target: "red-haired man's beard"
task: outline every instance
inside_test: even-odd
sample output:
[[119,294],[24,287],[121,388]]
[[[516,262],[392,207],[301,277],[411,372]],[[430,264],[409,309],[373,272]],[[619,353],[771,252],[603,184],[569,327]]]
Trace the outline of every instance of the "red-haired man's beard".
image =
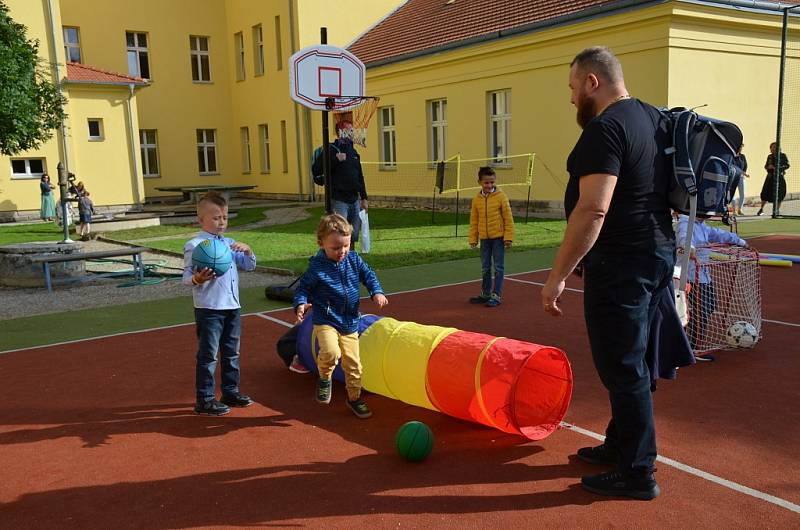
[[579,126],[583,129],[596,115],[596,107],[595,102],[592,98],[588,97],[584,94],[580,94],[576,106],[576,119]]

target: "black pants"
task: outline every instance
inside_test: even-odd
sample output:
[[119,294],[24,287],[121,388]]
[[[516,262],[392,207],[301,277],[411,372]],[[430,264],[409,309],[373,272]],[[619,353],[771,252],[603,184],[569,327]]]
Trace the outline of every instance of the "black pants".
[[671,282],[675,257],[674,248],[665,247],[648,255],[638,256],[603,255],[596,252],[590,253],[585,260],[584,274],[585,286],[584,311],[594,364],[603,383],[609,393],[612,415],[607,431],[606,444],[619,452],[619,470],[625,473],[642,474],[651,472],[657,455],[651,389],[651,379],[645,356],[647,350],[649,330],[657,309],[657,304],[661,294]]

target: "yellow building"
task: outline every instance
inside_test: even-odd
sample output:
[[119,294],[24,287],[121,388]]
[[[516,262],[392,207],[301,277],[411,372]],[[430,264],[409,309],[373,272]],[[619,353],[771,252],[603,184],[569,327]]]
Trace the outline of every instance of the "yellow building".
[[[567,85],[569,65],[576,53],[588,46],[607,45],[617,53],[623,65],[627,86],[632,95],[659,106],[703,107],[701,113],[737,123],[743,129],[752,177],[747,182],[747,197],[757,198],[765,175],[760,169],[775,138],[782,14],[777,2],[697,1],[603,2],[595,0],[538,2],[506,0],[482,0],[479,7],[491,16],[475,18],[476,2],[411,0],[347,48],[366,63],[368,93],[382,98],[362,159],[380,162],[367,173],[371,195],[379,194],[382,182],[414,180],[422,165],[403,166],[407,162],[443,159],[456,154],[475,159],[536,152],[533,180],[533,197],[542,202],[538,207],[559,210],[566,181],[566,158],[580,134]],[[496,162],[499,183],[519,175],[523,158]],[[527,188],[507,189],[512,198],[524,199]],[[426,182],[433,182],[434,166],[426,165]],[[800,152],[788,151],[789,160],[800,160]],[[475,167],[471,167],[466,178],[475,178]],[[800,191],[796,180],[790,192]],[[789,61],[797,62],[797,48]],[[793,21],[793,32],[797,36],[798,24]],[[800,145],[785,143],[796,151]],[[412,19],[426,23],[409,24]]]
[[27,38],[39,40],[39,53],[46,62],[53,65],[53,78],[55,82],[63,81],[63,91],[67,101],[65,110],[68,116],[63,135],[60,130],[36,151],[20,153],[12,157],[0,156],[0,220],[37,218],[40,204],[39,181],[44,172],[50,173],[54,185],[57,181],[57,167],[60,161],[67,171],[75,173],[80,181],[84,175],[97,177],[85,182],[95,203],[109,209],[124,210],[141,203],[144,198],[142,178],[138,171],[140,163],[136,138],[138,129],[136,99],[137,90],[147,84],[143,80],[103,71],[82,65],[67,64],[58,2],[31,2],[23,0],[11,0],[7,2],[12,19],[27,26]]
[[[38,180],[42,170],[55,174],[56,164],[66,156],[70,168],[89,188],[97,205],[134,207],[146,197],[168,195],[156,188],[210,184],[255,185],[254,192],[279,197],[307,196],[311,190],[308,161],[314,112],[295,105],[289,97],[288,57],[302,47],[320,42],[320,26],[328,26],[328,43],[342,47],[400,4],[401,0],[338,1],[335,10],[324,0],[141,0],[137,2],[78,0],[9,0],[10,16],[28,27],[29,38],[39,39],[42,58],[54,65],[54,80],[64,80],[69,99],[66,142],[55,138],[36,152],[19,154],[27,173],[14,174],[11,161],[0,158],[0,218],[35,218],[39,207]],[[65,73],[68,60],[92,69],[123,74],[116,86],[73,82]],[[102,118],[104,144],[90,143],[86,132],[89,118]],[[147,89],[130,94],[125,78],[147,79]],[[135,150],[136,163],[130,163],[130,148]],[[124,139],[132,129],[136,138]]]
[[[774,136],[781,36],[779,3],[766,1],[666,0],[641,2],[596,0],[340,0],[333,5],[325,0],[41,0],[7,0],[12,17],[29,27],[29,35],[42,41],[41,54],[55,65],[54,80],[66,77],[66,57],[90,69],[119,73],[114,85],[65,82],[69,102],[66,140],[53,139],[36,152],[14,157],[43,163],[0,160],[0,217],[35,217],[39,202],[35,168],[52,172],[63,158],[93,193],[96,204],[122,208],[135,207],[141,200],[170,194],[158,188],[214,184],[255,186],[253,194],[283,198],[308,197],[314,190],[309,173],[309,154],[321,141],[320,113],[297,105],[289,98],[288,57],[299,49],[320,42],[320,26],[328,27],[328,44],[348,48],[367,64],[367,94],[381,97],[363,153],[370,197],[431,194],[436,171],[434,161],[458,154],[467,159],[503,158],[497,165],[499,181],[518,178],[529,158],[509,156],[535,152],[533,195],[539,208],[559,210],[566,181],[565,160],[579,134],[566,85],[569,62],[584,46],[608,44],[620,57],[632,95],[660,106],[706,106],[702,113],[736,122],[744,131],[751,167],[759,167]],[[105,143],[89,138],[89,121],[101,117]],[[747,196],[757,197],[764,175],[752,170]],[[462,181],[472,179],[479,161],[464,167]],[[524,199],[526,188],[510,188],[511,198]],[[790,159],[798,159],[800,153],[787,152]]]

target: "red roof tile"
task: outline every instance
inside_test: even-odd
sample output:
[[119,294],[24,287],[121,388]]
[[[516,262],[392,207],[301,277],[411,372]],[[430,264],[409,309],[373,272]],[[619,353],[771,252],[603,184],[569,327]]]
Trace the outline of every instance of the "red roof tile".
[[578,12],[587,8],[613,2],[613,0],[410,0],[363,35],[347,48],[366,64],[487,35],[497,32]]
[[144,79],[107,71],[97,68],[78,63],[69,62],[67,65],[67,82],[81,84],[96,84],[127,85],[131,84],[140,85],[145,85],[149,82]]
[[[348,49],[367,64],[395,59],[400,60],[405,56],[435,52],[437,48],[463,41],[466,45],[471,40],[498,37],[497,32],[536,23],[540,23],[610,4],[620,4],[618,8],[631,7],[632,3],[615,0],[409,0],[356,40]],[[771,3],[782,4],[773,0],[767,0]],[[614,5],[607,5],[606,8],[613,9]]]

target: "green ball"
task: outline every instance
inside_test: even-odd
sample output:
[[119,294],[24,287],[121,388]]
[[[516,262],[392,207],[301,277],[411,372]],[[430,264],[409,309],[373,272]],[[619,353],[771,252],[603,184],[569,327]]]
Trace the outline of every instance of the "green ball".
[[417,421],[409,421],[400,427],[397,432],[396,439],[396,446],[400,455],[407,460],[413,462],[418,462],[424,460],[432,451],[434,440],[433,434],[430,428],[424,423]]

